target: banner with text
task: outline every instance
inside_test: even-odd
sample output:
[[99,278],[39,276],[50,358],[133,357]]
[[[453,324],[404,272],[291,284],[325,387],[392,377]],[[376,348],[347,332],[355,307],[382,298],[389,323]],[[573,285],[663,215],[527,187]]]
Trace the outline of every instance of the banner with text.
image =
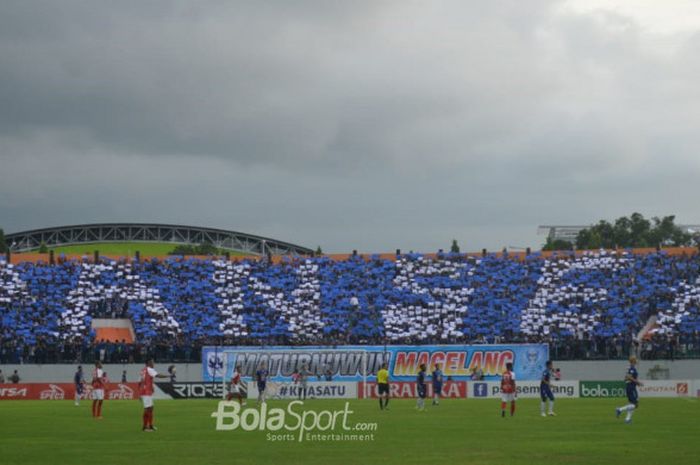
[[[308,382],[306,388],[306,399],[354,399],[358,397],[357,386],[358,382],[325,382]],[[284,382],[267,383],[266,390],[266,397],[273,399],[298,399],[304,396],[303,387],[300,383]],[[259,392],[256,383],[249,383],[248,396],[252,399],[257,399]]]
[[[221,383],[187,382],[159,382],[155,384],[158,390],[164,394],[164,398],[181,399],[196,399],[211,398],[222,399],[224,396],[224,388]],[[241,391],[244,397],[246,397],[247,387],[243,385]]]
[[[500,398],[501,394],[500,382],[496,382],[475,381],[469,383],[470,387],[469,397],[474,398]],[[555,398],[579,398],[579,381],[558,381],[550,386]],[[518,398],[540,398],[540,382],[536,381],[516,381],[516,393]]]
[[[400,382],[392,382],[389,384],[390,392],[390,398],[418,398],[416,382]],[[442,398],[468,398],[468,382],[464,381],[449,381],[442,386]],[[379,398],[377,382],[367,382],[369,383],[358,382],[358,389],[359,398]],[[426,397],[430,400],[433,396],[433,388],[432,383],[426,383]]]
[[[651,397],[685,397],[693,395],[694,380],[640,380],[642,384],[636,388],[640,398]],[[624,381],[580,381],[580,396],[586,398],[595,398],[626,397],[626,389]]]
[[642,381],[643,385],[637,388],[640,397],[685,397],[689,396],[692,384],[692,381],[688,380],[649,380],[645,381]]
[[625,383],[622,381],[580,381],[580,395],[584,398],[608,398],[625,397],[626,395]]
[[289,380],[295,371],[306,365],[315,378],[336,381],[363,381],[365,366],[367,378],[373,378],[384,362],[388,364],[391,381],[414,381],[420,365],[425,364],[430,372],[437,363],[441,365],[445,379],[468,381],[473,371],[481,370],[485,380],[499,380],[507,362],[513,363],[517,380],[539,380],[549,353],[547,344],[507,344],[503,345],[436,345],[414,346],[407,345],[371,346],[345,346],[334,348],[312,346],[290,347],[282,346],[264,347],[219,347],[207,346],[202,349],[202,376],[204,381],[219,381],[223,375],[228,379],[237,365],[241,367],[242,376],[252,378],[262,365],[268,370],[270,380],[277,381]]

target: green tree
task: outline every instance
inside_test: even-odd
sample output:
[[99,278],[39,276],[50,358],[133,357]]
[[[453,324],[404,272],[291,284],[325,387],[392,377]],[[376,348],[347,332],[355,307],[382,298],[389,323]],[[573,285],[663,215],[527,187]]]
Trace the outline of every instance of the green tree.
[[321,256],[323,253],[321,246],[319,244],[319,247],[318,245],[315,253],[317,256]]
[[8,250],[6,241],[3,229],[1,227],[0,230],[0,253],[4,253]]
[[39,248],[38,253],[43,254],[47,254],[48,252],[48,248],[45,242],[42,241]]
[[631,219],[626,217],[622,217],[617,219],[614,223],[613,228],[613,242],[616,244],[626,244],[632,242]]
[[192,245],[188,245],[180,244],[182,245],[178,245],[168,254],[171,255],[193,255],[194,253],[194,249]]
[[651,245],[647,242],[650,229],[651,229],[651,222],[644,218],[642,214],[635,212],[630,217],[630,229],[631,235],[629,244],[635,244],[636,247],[647,247]]
[[612,224],[602,219],[599,223],[587,229],[580,231],[576,239],[576,245],[577,249],[588,249],[611,248],[615,248],[615,230]]
[[655,234],[654,238],[659,241],[652,245],[672,246],[684,246],[691,245],[693,241],[693,236],[674,224],[675,216],[667,216],[660,219],[656,217],[653,218],[654,224],[653,230]]
[[453,253],[460,253],[460,248],[456,239],[453,239],[450,250],[452,254]]
[[552,251],[569,250],[573,250],[573,244],[569,241],[561,239],[554,239],[548,237],[546,242],[542,248],[543,251]]
[[213,244],[209,242],[205,242],[201,244],[196,248],[197,253],[195,254],[200,255],[215,255],[219,254],[220,250]]
[[576,248],[582,249],[615,248],[615,247],[632,248],[663,246],[687,246],[693,244],[693,236],[675,225],[675,216],[653,217],[650,221],[641,214],[636,212],[628,217],[621,217],[615,220],[612,224],[607,221],[603,220],[594,225],[579,232],[576,239]]
[[223,254],[223,249],[217,248],[214,244],[207,242],[198,245],[188,244],[182,244],[175,247],[168,255],[181,255],[185,256],[190,255],[218,255]]

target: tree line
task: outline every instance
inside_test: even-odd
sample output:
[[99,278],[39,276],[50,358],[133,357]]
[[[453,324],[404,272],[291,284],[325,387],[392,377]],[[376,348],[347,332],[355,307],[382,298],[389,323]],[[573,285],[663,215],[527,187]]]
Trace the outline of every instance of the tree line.
[[574,246],[580,250],[627,248],[641,248],[671,246],[676,247],[697,245],[700,241],[700,234],[687,232],[675,224],[675,215],[647,219],[642,214],[635,212],[628,217],[624,216],[617,219],[613,222],[602,220],[588,228],[581,230],[573,243],[565,240],[548,238],[542,250],[573,250]]

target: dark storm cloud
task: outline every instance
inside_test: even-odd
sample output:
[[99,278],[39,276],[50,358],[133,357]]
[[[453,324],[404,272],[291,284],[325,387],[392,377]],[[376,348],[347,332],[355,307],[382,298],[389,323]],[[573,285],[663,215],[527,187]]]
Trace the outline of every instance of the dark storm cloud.
[[697,198],[699,94],[697,87],[699,35],[656,37],[634,19],[616,12],[579,13],[560,1],[498,2],[224,2],[4,2],[0,20],[0,223],[8,230],[76,222],[109,221],[167,221],[229,227],[338,250],[436,249],[456,237],[470,249],[508,245],[538,245],[534,227],[543,222],[581,223],[640,210],[648,214],[677,213],[683,221],[699,221],[692,198]]

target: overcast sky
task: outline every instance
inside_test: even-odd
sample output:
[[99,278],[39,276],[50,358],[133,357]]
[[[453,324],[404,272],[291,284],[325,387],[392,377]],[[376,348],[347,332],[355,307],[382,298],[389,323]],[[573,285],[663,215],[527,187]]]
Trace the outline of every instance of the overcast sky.
[[538,223],[581,224],[640,211],[646,215],[676,214],[680,223],[700,222],[700,85],[700,2],[674,0],[350,1],[79,1],[0,0],[0,225],[7,233],[37,227],[109,221],[164,222],[228,228],[322,248],[327,252],[412,250],[435,251],[457,238],[463,250],[540,245],[545,237],[535,235]]

